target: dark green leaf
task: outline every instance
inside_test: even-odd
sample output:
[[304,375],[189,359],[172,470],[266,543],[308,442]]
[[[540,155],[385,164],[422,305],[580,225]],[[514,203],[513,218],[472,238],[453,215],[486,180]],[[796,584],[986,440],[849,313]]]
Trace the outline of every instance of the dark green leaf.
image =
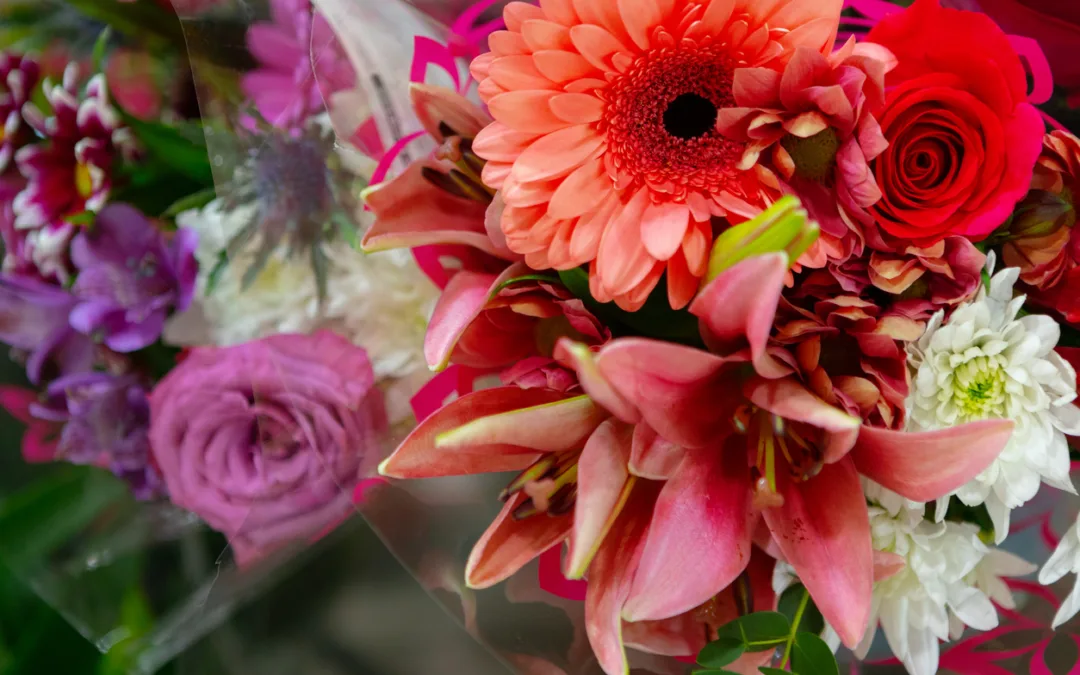
[[82,211],[68,216],[64,218],[65,221],[70,223],[79,227],[90,227],[96,220],[97,215],[91,211]]
[[208,152],[205,143],[174,127],[158,123],[142,121],[128,114],[121,112],[124,121],[146,151],[148,162],[160,164],[169,168],[204,187],[212,187],[214,183]]
[[819,637],[811,633],[801,632],[796,634],[794,644],[792,648],[792,670],[799,675],[839,675],[839,668],[835,657],[829,646]]
[[792,675],[792,673],[788,671],[779,668],[767,667],[759,667],[759,671],[765,675]]
[[741,640],[721,639],[709,643],[702,649],[697,658],[697,664],[710,668],[718,668],[732,664],[745,653],[746,649]]
[[91,60],[94,72],[103,72],[104,68],[104,61],[110,40],[112,36],[112,27],[107,25],[99,35],[94,45],[92,52]]
[[560,283],[560,278],[549,274],[529,274],[507,280],[501,284],[494,290],[493,295],[510,286],[520,283],[534,281],[558,284]]
[[343,240],[354,250],[360,250],[361,246],[356,225],[346,214],[340,211],[335,211],[331,217],[332,221],[337,225],[338,231]]
[[[782,594],[778,605],[778,611],[793,621],[805,591],[803,584],[795,584]],[[820,635],[824,631],[825,621],[811,598],[804,611],[797,629],[803,631]]]
[[162,217],[169,218],[174,218],[180,214],[190,210],[199,209],[204,207],[216,198],[217,194],[216,188],[210,187],[195,193],[185,196],[174,202],[162,213]]
[[717,640],[731,640],[740,642],[746,651],[753,652],[766,651],[786,642],[791,631],[791,624],[785,616],[777,612],[759,612],[744,616],[719,628],[717,632]]
[[692,675],[739,675],[731,671],[725,670],[711,669],[700,669],[692,671]]

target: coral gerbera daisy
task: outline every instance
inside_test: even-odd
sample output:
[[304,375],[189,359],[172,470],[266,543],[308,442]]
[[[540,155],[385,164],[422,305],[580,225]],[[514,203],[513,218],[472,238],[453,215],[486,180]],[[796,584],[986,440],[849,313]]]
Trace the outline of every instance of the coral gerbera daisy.
[[725,138],[716,128],[718,110],[736,105],[731,90],[736,69],[783,64],[798,45],[829,53],[835,38],[842,0],[543,0],[539,7],[512,1],[503,12],[508,29],[490,36],[491,51],[473,61],[472,72],[495,121],[476,137],[473,151],[488,161],[483,180],[501,191],[507,205],[500,224],[510,248],[535,268],[568,269],[590,263],[592,293],[600,301],[614,300],[628,311],[641,307],[666,270],[669,302],[677,309],[687,305],[701,284],[713,235],[712,217],[751,218],[771,201],[777,186],[765,172],[739,169],[745,143]]

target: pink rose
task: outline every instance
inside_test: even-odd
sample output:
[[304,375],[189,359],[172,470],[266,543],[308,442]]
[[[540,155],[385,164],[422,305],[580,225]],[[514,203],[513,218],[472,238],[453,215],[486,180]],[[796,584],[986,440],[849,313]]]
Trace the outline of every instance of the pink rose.
[[151,394],[151,441],[154,455],[174,503],[197,514],[229,538],[240,564],[246,564],[285,542],[315,538],[345,519],[352,509],[351,495],[362,478],[373,473],[388,424],[381,396],[366,352],[333,333],[324,331],[311,336],[281,335],[235,347],[196,349],[162,380]]

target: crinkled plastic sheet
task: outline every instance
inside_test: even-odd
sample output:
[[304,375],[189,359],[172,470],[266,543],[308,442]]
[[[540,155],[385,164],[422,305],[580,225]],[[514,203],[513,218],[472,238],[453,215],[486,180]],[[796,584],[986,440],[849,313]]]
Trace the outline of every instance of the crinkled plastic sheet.
[[[560,573],[560,551],[551,550],[510,580],[489,590],[475,591],[464,586],[465,566],[470,549],[500,509],[496,496],[506,480],[502,475],[390,483],[372,477],[353,495],[356,507],[402,564],[445,610],[454,615],[472,638],[487,646],[513,672],[540,675],[592,675],[601,673],[585,634],[583,602],[585,583],[568,581]],[[499,0],[312,0],[329,22],[357,71],[356,88],[323,101],[340,148],[373,183],[398,173],[410,162],[434,150],[409,107],[408,83],[423,81],[475,93],[467,71],[468,59],[485,50],[486,34],[501,27]],[[1048,627],[1055,599],[1031,581],[1013,583],[1021,609],[1003,613],[1001,629],[976,636],[942,653],[942,667],[961,674],[983,674],[996,667],[1012,671],[1021,665],[1044,663],[1053,634]],[[1050,497],[1018,514],[1016,542],[1027,551],[1039,550],[1044,559],[1072,509]],[[455,366],[435,376],[410,402],[419,420],[447,401],[486,385],[491,374]],[[226,185],[242,156],[215,136],[217,128],[237,124],[241,111],[208,97],[203,99],[209,146],[219,184]],[[860,35],[896,6],[881,0],[849,0],[848,5],[859,12],[844,21],[844,35]],[[1032,101],[1045,102],[1052,91],[1045,60],[1030,39],[1014,39],[1033,74]],[[223,52],[205,21],[196,17],[183,17],[190,51],[195,55]],[[691,666],[674,659],[631,653],[633,672],[663,675],[687,672]],[[444,285],[449,273],[441,251],[417,250],[417,260],[436,284]],[[900,672],[883,644],[877,644],[868,662],[850,670],[869,674]],[[238,20],[250,23],[267,17],[267,0],[239,0]],[[496,672],[502,668],[493,664],[454,663],[446,672]],[[196,82],[205,90],[221,67],[195,65]],[[389,453],[408,429],[399,429],[382,450]],[[423,636],[425,617],[417,617],[415,635]],[[403,640],[401,649],[423,648],[423,643]],[[313,60],[328,45],[312,44]]]

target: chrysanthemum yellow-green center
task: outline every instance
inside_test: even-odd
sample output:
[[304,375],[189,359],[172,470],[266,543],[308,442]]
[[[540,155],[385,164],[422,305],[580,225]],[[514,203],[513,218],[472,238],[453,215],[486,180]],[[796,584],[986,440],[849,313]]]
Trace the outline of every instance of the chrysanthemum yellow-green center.
[[994,357],[984,355],[973,358],[959,365],[955,370],[951,395],[956,406],[963,415],[970,419],[1000,418],[1005,416],[1006,382],[1007,374]]

